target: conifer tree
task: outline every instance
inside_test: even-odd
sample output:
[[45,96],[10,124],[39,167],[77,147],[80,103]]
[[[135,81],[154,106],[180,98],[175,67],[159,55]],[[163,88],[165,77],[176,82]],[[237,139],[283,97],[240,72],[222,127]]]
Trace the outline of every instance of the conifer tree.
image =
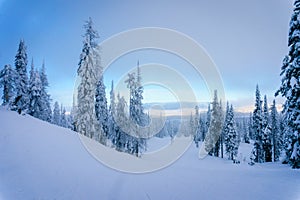
[[224,127],[224,134],[225,140],[226,152],[228,156],[229,159],[234,161],[235,162],[237,157],[239,144],[240,142],[236,129],[236,124],[234,118],[234,113],[232,105],[231,105],[228,112],[226,112],[226,119]]
[[3,99],[2,105],[7,105],[11,106],[11,104],[13,101],[13,100],[15,93],[15,84],[16,74],[15,72],[9,64],[4,66],[4,70],[3,68],[0,72],[0,87],[3,87],[3,92],[2,101]]
[[253,112],[253,129],[255,142],[254,143],[254,147],[252,153],[254,157],[254,161],[260,163],[264,162],[264,157],[262,140],[263,134],[262,114],[262,110],[261,99],[260,93],[258,85],[256,87],[256,93],[255,108]]
[[54,124],[60,126],[61,124],[61,118],[59,105],[57,101],[56,101],[54,105],[53,113],[52,122]]
[[209,155],[213,155],[217,157],[219,156],[219,148],[220,150],[219,138],[221,133],[222,127],[222,115],[217,95],[217,90],[215,90],[214,93],[214,98],[212,104],[211,116],[211,120],[208,132],[208,134],[205,140],[205,148]]
[[286,116],[288,133],[289,137],[289,143],[287,151],[287,159],[290,163],[293,168],[300,168],[300,75],[299,71],[300,65],[300,53],[299,49],[300,43],[300,0],[295,0],[294,5],[294,11],[291,18],[290,22],[290,26],[288,40],[289,51],[287,56],[284,58],[280,76],[282,77],[281,84],[279,90],[276,95],[279,93],[286,98],[284,105],[284,111]]
[[34,70],[34,67],[32,63],[31,76],[30,75],[29,89],[29,102],[28,113],[34,117],[41,119],[41,117],[43,113],[43,103],[41,97],[42,84],[40,78],[39,74],[38,72]]
[[271,107],[270,123],[271,127],[272,151],[273,153],[272,158],[273,156],[273,161],[278,161],[281,153],[282,140],[279,125],[279,118],[276,106],[275,98]]
[[21,40],[19,44],[19,49],[18,47],[17,53],[15,57],[15,70],[17,75],[16,78],[16,96],[14,102],[14,109],[18,111],[20,115],[22,111],[26,111],[27,110],[29,105],[28,89],[28,85],[27,64],[27,52],[24,40]]
[[76,131],[82,134],[91,138],[97,138],[103,143],[106,141],[102,138],[99,138],[99,134],[103,133],[97,123],[95,111],[95,100],[96,85],[98,77],[98,73],[96,69],[100,64],[100,56],[97,50],[97,46],[96,39],[99,37],[97,31],[93,27],[93,23],[90,17],[84,26],[85,29],[84,42],[82,51],[77,72],[80,79],[79,85],[77,89],[77,106],[75,112],[75,123]]
[[101,75],[96,87],[95,102],[95,106],[96,118],[98,122],[102,128],[104,133],[103,137],[108,137],[109,132],[108,123],[108,117],[107,100],[105,90],[104,80],[103,79],[103,75]]
[[52,111],[51,108],[51,100],[50,96],[47,91],[49,86],[48,79],[46,73],[45,63],[44,60],[40,72],[39,70],[39,74],[42,86],[41,93],[41,101],[43,102],[42,107],[42,111],[43,111],[41,116],[40,119],[49,122],[51,122]]

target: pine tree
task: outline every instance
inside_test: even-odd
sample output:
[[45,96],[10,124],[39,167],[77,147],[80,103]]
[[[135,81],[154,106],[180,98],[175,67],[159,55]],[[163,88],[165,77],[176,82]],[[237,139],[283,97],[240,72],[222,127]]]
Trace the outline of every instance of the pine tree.
[[230,160],[233,160],[235,163],[237,157],[239,144],[240,142],[236,129],[236,124],[234,118],[234,113],[232,105],[231,105],[228,112],[226,112],[226,119],[224,127],[224,134],[225,140],[226,152],[228,155]]
[[272,146],[271,135],[272,133],[271,126],[268,124],[266,128],[263,131],[262,143],[263,147],[263,156],[264,156],[263,158],[264,162],[272,162]]
[[207,139],[206,137],[205,142],[205,148],[208,153],[209,151],[209,155],[213,155],[217,157],[219,156],[219,148],[220,150],[219,138],[221,133],[222,127],[222,115],[217,95],[217,90],[215,90],[214,94],[214,98],[212,103],[211,118],[211,122],[209,127]]
[[61,124],[61,118],[59,105],[57,101],[56,101],[54,105],[53,113],[52,122],[54,124],[60,126]]
[[262,126],[264,130],[268,125],[269,123],[269,111],[267,101],[267,97],[265,94],[264,99],[263,109],[262,118]]
[[4,70],[3,68],[0,72],[0,87],[3,87],[3,92],[2,101],[3,99],[2,105],[8,105],[10,106],[13,100],[13,98],[15,94],[15,85],[16,74],[15,72],[9,64],[4,66]]
[[129,112],[130,120],[134,123],[130,123],[134,125],[131,128],[131,132],[133,132],[135,136],[135,137],[131,138],[133,139],[132,143],[133,153],[137,156],[141,155],[141,152],[145,150],[146,146],[146,141],[145,137],[147,136],[146,133],[141,133],[139,126],[146,126],[148,122],[147,123],[148,116],[144,113],[142,103],[143,95],[143,88],[141,82],[141,74],[139,66],[139,62],[138,64],[137,69],[137,75],[134,74],[136,73],[130,73],[128,74],[128,78],[125,82],[130,90],[130,99]]
[[43,103],[41,97],[42,84],[40,78],[39,74],[38,72],[34,70],[34,67],[32,63],[32,67],[29,85],[29,94],[30,100],[29,102],[28,113],[34,117],[41,119],[42,113],[43,113],[42,106],[43,108]]
[[254,155],[254,161],[260,163],[264,162],[263,146],[262,142],[263,132],[262,127],[263,129],[262,118],[262,107],[261,102],[260,93],[258,85],[256,87],[256,93],[255,108],[253,112],[253,128],[255,141],[254,146],[254,148],[252,152]]
[[18,47],[17,53],[15,57],[15,70],[17,74],[16,81],[16,96],[14,102],[14,109],[18,111],[20,115],[22,111],[26,111],[27,110],[29,105],[28,88],[27,64],[27,55],[26,48],[24,40],[21,40],[19,44],[19,49]]
[[118,101],[116,105],[116,113],[114,117],[115,121],[115,134],[112,141],[115,146],[117,151],[126,151],[126,147],[129,142],[129,136],[124,132],[125,131],[121,128],[126,127],[128,120],[126,113],[126,103],[125,99],[118,94],[117,97]]
[[97,51],[97,47],[96,40],[99,37],[97,32],[93,28],[93,23],[90,17],[84,26],[86,32],[84,36],[85,37],[82,52],[80,56],[79,66],[77,72],[80,79],[79,85],[77,89],[77,106],[75,112],[75,123],[76,131],[82,134],[91,138],[99,138],[96,140],[100,140],[100,142],[105,143],[104,139],[98,137],[103,134],[101,134],[101,127],[97,126],[97,123],[95,111],[95,100],[96,84],[99,77],[96,69],[100,64],[100,56]]
[[45,62],[43,61],[42,67],[40,71],[39,70],[39,74],[41,81],[42,86],[41,93],[41,101],[43,102],[42,107],[42,111],[43,111],[40,119],[49,122],[51,122],[52,111],[51,108],[51,100],[50,96],[47,91],[47,89],[49,86],[48,80],[47,78],[45,66]]
[[116,123],[115,125],[116,108],[115,96],[114,89],[114,84],[112,80],[111,84],[110,99],[110,103],[108,113],[108,123],[109,133],[108,138],[112,140],[113,145],[116,146]]
[[103,75],[101,75],[96,87],[95,102],[95,106],[96,118],[101,127],[102,127],[104,135],[101,137],[108,137],[109,132],[108,123],[108,117],[107,100],[105,90],[104,80],[103,79]]
[[277,112],[275,100],[273,100],[273,103],[271,107],[271,113],[270,120],[271,130],[272,148],[273,156],[272,154],[273,160],[274,162],[278,161],[280,156],[281,150],[282,141],[281,140],[281,136],[279,128],[278,112]]
[[286,98],[284,105],[284,110],[288,124],[289,129],[290,133],[289,146],[287,154],[288,159],[290,163],[293,168],[300,168],[300,75],[299,71],[300,65],[299,58],[300,60],[300,53],[299,49],[300,43],[300,0],[295,0],[294,5],[294,12],[291,17],[288,42],[289,50],[288,54],[283,61],[283,65],[281,69],[281,74],[282,79],[280,88],[276,95],[279,93]]
[[60,126],[63,127],[67,128],[68,127],[68,123],[66,113],[65,107],[64,109],[63,105],[61,105],[61,110],[60,114],[61,112],[60,119]]

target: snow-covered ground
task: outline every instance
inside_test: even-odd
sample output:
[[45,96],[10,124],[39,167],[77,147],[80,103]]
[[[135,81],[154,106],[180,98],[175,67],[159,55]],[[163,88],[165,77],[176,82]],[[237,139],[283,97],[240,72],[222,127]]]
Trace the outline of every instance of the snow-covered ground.
[[[292,169],[288,166],[279,163],[257,164],[250,167],[243,158],[247,159],[252,145],[242,144],[240,150],[241,164],[236,165],[229,161],[219,158],[207,157],[202,160],[198,160],[198,151],[193,144],[178,161],[170,166],[156,172],[141,174],[133,174],[116,171],[104,165],[98,161],[86,150],[77,134],[69,130],[46,123],[28,116],[21,116],[14,112],[7,111],[2,109],[0,113],[0,199],[47,199],[125,199],[138,200],[145,199],[149,200],[164,199],[240,199],[245,200],[249,199],[296,200],[300,199],[300,171]],[[149,148],[152,152],[158,147],[171,144],[169,140],[156,138],[149,142]]]

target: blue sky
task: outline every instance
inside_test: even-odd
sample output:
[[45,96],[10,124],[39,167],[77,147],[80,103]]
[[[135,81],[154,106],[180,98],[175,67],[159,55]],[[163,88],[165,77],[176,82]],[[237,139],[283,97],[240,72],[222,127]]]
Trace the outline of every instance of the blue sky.
[[[120,1],[100,1],[84,0],[71,1],[5,0],[0,0],[0,68],[6,64],[13,64],[20,37],[25,39],[28,49],[29,62],[33,56],[36,67],[40,67],[44,58],[45,60],[50,86],[49,90],[54,101],[56,100],[67,106],[72,106],[72,97],[79,57],[82,48],[83,22],[92,16],[96,28],[100,34],[100,42],[122,31],[134,28],[149,27],[160,27],[172,29],[183,33],[191,37],[204,47],[216,64],[223,79],[227,99],[241,109],[253,104],[254,98],[255,85],[259,83],[262,94],[267,94],[271,102],[274,93],[280,84],[279,74],[282,60],[287,51],[287,42],[288,26],[292,10],[292,2],[284,0],[259,0],[245,1],[241,0],[213,1],[200,0],[196,1],[140,1],[136,0]],[[144,64],[154,61],[139,52],[128,57],[124,63],[132,68],[138,59]],[[116,79],[113,71],[104,78],[108,87],[112,78]],[[197,80],[191,78],[191,84],[197,85]],[[115,65],[124,64],[116,61]],[[184,64],[177,67],[184,68]],[[118,72],[118,65],[114,69]]]

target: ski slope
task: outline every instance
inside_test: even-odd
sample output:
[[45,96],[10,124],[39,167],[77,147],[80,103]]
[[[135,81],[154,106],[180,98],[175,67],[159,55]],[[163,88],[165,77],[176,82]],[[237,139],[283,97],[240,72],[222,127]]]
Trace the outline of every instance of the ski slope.
[[[233,164],[229,161],[219,158],[207,157],[203,160],[198,160],[198,150],[192,145],[182,157],[170,166],[156,172],[141,174],[133,174],[116,171],[104,165],[98,161],[86,150],[77,134],[67,129],[61,128],[28,116],[21,116],[14,112],[7,111],[2,108],[0,112],[0,199],[10,200],[39,199],[47,200],[54,199],[109,199],[154,200],[161,199],[165,200],[202,199],[223,199],[262,200],[266,199],[279,200],[300,200],[300,171],[292,169],[288,166],[279,163],[259,164],[250,167],[243,158],[247,158],[251,145],[242,144],[240,151],[242,159],[242,163],[238,165]],[[155,138],[149,143],[149,149],[154,150],[157,143],[160,147],[171,143]]]

